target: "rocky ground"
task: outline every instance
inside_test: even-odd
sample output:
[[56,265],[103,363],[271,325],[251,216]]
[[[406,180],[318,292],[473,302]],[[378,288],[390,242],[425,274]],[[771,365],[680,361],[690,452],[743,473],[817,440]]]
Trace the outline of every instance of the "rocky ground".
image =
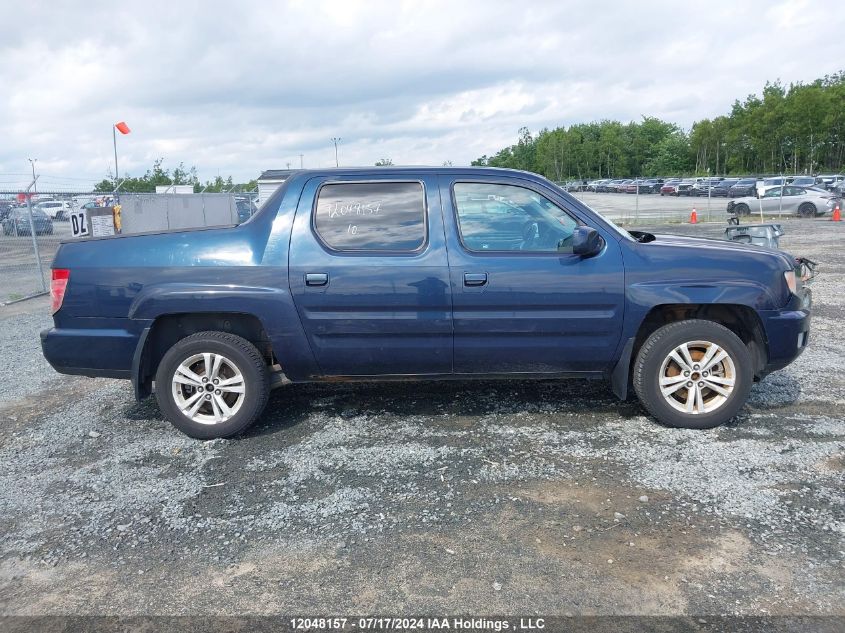
[[[710,431],[675,430],[656,425],[636,402],[618,403],[603,382],[490,382],[294,385],[275,390],[263,421],[243,438],[202,443],[182,436],[164,421],[153,399],[135,404],[128,382],[58,376],[41,359],[36,332],[50,323],[46,300],[40,298],[0,309],[0,614],[140,614],[401,613],[845,615],[845,414],[844,225],[819,220],[786,222],[781,247],[819,261],[811,346],[795,364],[755,385],[749,404],[732,424]],[[665,230],[718,236],[724,225],[673,225]]]

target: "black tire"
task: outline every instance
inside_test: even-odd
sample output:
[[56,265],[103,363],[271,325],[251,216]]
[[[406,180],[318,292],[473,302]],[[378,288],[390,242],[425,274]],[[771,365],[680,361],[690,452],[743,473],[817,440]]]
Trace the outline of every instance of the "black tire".
[[750,210],[749,206],[743,203],[735,205],[734,211],[737,216],[746,216],[750,215]]
[[[266,405],[269,394],[269,372],[265,361],[254,345],[243,338],[233,334],[217,331],[203,331],[181,339],[166,352],[158,367],[155,378],[155,394],[161,410],[173,425],[188,436],[198,439],[211,439],[231,437],[243,432],[257,420]],[[208,352],[222,355],[233,363],[241,373],[244,385],[243,400],[239,410],[227,420],[217,423],[207,424],[193,420],[180,410],[173,395],[172,381],[176,370],[182,362],[194,355]]]
[[[639,400],[652,416],[662,423],[674,427],[694,429],[709,429],[720,425],[732,419],[745,403],[753,382],[752,359],[747,347],[734,333],[720,324],[710,321],[693,319],[669,324],[658,329],[644,342],[637,355],[633,371],[633,385]],[[664,360],[680,345],[695,341],[706,341],[714,343],[726,351],[735,368],[733,389],[719,407],[709,412],[699,413],[688,413],[680,411],[672,406],[661,392],[659,381]],[[688,392],[684,385],[680,390],[681,397]],[[719,397],[715,392],[709,391],[710,397]]]
[[805,202],[800,205],[798,209],[798,213],[799,217],[807,218],[811,218],[817,216],[817,210],[814,204],[810,202]]

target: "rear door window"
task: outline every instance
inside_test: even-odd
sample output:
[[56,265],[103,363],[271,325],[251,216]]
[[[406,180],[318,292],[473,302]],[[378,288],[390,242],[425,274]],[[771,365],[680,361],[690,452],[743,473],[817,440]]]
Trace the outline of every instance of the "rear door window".
[[421,182],[383,182],[349,182],[324,184],[319,190],[314,211],[314,228],[321,241],[332,250],[354,252],[416,252],[425,245],[427,236],[425,191]]

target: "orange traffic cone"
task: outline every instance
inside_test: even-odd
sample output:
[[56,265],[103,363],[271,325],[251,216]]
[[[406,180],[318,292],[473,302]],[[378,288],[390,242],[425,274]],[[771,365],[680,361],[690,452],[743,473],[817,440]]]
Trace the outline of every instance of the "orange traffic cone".
[[836,222],[840,222],[841,220],[841,212],[838,203],[834,210],[832,217],[832,221]]
[[690,216],[689,223],[692,224],[697,224],[698,220],[697,219],[697,213],[695,208],[693,208],[693,209]]

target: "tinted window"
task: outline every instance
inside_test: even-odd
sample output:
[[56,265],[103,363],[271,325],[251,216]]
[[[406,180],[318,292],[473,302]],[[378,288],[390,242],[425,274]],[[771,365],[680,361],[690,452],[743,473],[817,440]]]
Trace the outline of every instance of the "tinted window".
[[315,228],[320,237],[331,249],[348,251],[415,251],[424,245],[426,236],[424,191],[421,183],[412,182],[380,182],[376,183],[349,183],[324,185],[319,191],[315,215]]
[[572,236],[577,223],[574,219],[549,200],[534,191],[522,187],[489,183],[455,183],[453,190],[459,228],[463,244],[471,251],[512,251],[572,253]]

